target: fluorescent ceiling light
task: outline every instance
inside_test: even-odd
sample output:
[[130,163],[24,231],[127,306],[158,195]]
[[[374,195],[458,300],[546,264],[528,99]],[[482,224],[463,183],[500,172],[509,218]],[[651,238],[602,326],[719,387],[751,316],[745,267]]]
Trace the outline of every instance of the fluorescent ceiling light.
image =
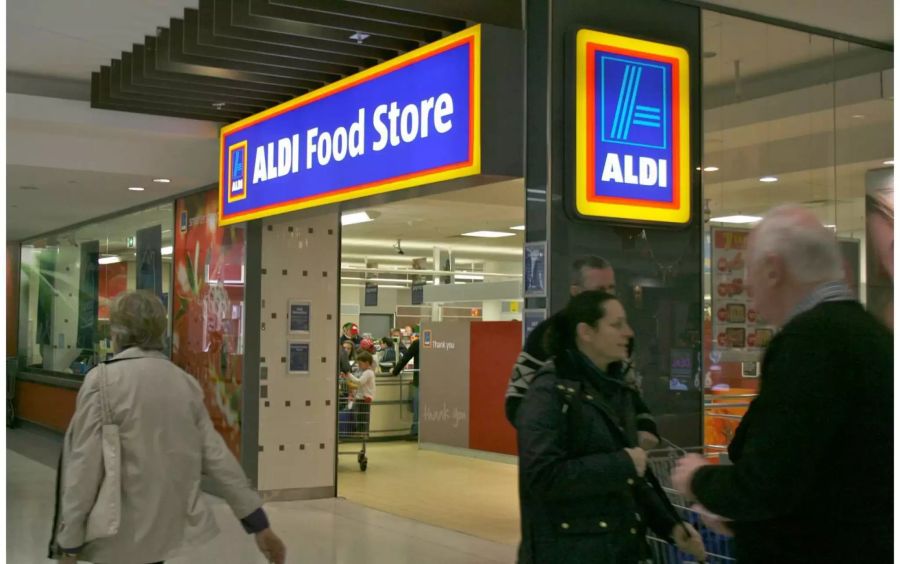
[[703,170],[705,172],[714,172],[719,171],[719,168],[715,166],[706,166],[708,167],[704,167]]
[[759,179],[760,182],[769,183],[777,182],[779,178],[772,176],[764,176]]
[[117,256],[109,256],[107,257],[103,257],[99,258],[98,263],[102,265],[118,263],[122,261],[121,257]]
[[472,237],[489,238],[500,238],[513,236],[516,234],[506,232],[490,231],[484,230],[482,231],[478,231],[463,233],[462,236]]
[[887,160],[882,163],[885,165],[893,166],[894,164],[894,160]]
[[166,178],[157,178],[153,179],[153,182],[158,183],[170,183],[171,181],[170,179]]
[[162,256],[172,255],[173,251],[173,247],[171,246],[165,246],[167,247],[162,247],[160,251]]
[[352,225],[357,224],[368,222],[374,219],[367,214],[368,213],[364,212],[354,212],[342,215],[341,218],[341,222],[342,226]]
[[144,189],[143,187],[135,186],[131,186],[133,187],[129,187],[128,190],[133,191],[144,191]]
[[454,274],[455,278],[459,280],[484,281],[484,276],[468,274]]
[[516,225],[518,226],[514,226],[510,227],[510,230],[519,231],[524,231],[525,229],[525,225]]
[[754,223],[762,220],[762,217],[757,216],[739,215],[734,215],[730,216],[726,216],[711,218],[710,221],[721,223],[740,224],[745,224]]

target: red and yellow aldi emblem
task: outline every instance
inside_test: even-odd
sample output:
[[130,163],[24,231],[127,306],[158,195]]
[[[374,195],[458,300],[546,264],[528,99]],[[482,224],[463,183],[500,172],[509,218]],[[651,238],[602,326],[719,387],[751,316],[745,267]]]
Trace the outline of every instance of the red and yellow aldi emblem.
[[576,210],[580,216],[634,221],[685,224],[689,222],[691,201],[689,85],[689,57],[683,48],[589,30],[579,30],[577,34],[576,119]]

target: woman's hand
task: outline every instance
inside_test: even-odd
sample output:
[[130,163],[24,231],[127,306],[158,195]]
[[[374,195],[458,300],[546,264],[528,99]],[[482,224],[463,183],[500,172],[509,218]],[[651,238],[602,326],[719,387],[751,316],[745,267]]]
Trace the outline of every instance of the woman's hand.
[[671,535],[678,549],[693,556],[700,562],[705,561],[705,548],[701,537],[697,530],[690,524],[686,522],[681,522],[673,528]]
[[284,564],[286,555],[286,547],[279,537],[269,528],[255,534],[256,543],[260,551],[265,557],[269,563],[276,564]]
[[629,455],[632,460],[638,476],[643,477],[646,471],[647,465],[647,453],[641,448],[637,447],[635,448],[624,448],[625,452]]

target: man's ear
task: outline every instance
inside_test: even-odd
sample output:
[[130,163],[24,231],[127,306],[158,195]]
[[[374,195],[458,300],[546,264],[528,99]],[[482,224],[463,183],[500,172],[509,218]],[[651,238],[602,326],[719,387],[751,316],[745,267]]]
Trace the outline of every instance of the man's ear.
[[786,265],[783,258],[777,255],[771,254],[766,256],[763,263],[765,270],[765,278],[766,284],[770,287],[777,287],[785,280],[787,272]]

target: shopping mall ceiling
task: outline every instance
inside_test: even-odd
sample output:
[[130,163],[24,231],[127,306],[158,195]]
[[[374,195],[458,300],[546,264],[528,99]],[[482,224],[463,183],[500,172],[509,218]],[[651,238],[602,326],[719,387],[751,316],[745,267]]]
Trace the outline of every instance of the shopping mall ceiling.
[[[217,127],[452,32],[474,21],[521,27],[522,1],[516,0],[93,0],[88,10],[82,3],[53,0],[11,1],[7,7],[7,238],[19,240],[215,183]],[[836,2],[825,11],[818,0],[713,0],[708,2],[681,1],[708,6],[714,4],[893,44],[891,0]],[[776,82],[779,63],[789,67],[797,52],[793,47],[752,35],[743,39],[729,35],[728,39],[768,47],[764,61],[770,72],[751,82],[752,61],[744,62],[744,87],[762,87],[741,104],[783,109],[765,89]],[[723,105],[706,132],[714,145],[717,129],[726,146],[743,125]],[[732,60],[725,45],[713,66],[703,66],[706,73],[722,72],[723,94],[728,94]],[[759,144],[784,133],[775,125],[755,128]],[[749,159],[738,159],[727,171],[737,179]],[[867,114],[870,126],[883,111],[873,108],[851,111]],[[828,46],[802,52],[807,55],[826,54]],[[806,89],[797,89],[791,99],[804,99]],[[170,184],[153,183],[158,176],[170,179]],[[810,122],[826,128],[827,117]],[[128,191],[131,186],[144,186],[145,192]],[[742,111],[741,116],[757,115],[755,111]],[[764,119],[774,124],[776,115]]]
[[197,9],[185,8],[182,18],[174,18],[113,59],[91,75],[91,101],[92,107],[149,113],[215,121],[235,121],[314,90],[465,28],[467,21],[424,14],[377,5],[335,0],[199,0]]

